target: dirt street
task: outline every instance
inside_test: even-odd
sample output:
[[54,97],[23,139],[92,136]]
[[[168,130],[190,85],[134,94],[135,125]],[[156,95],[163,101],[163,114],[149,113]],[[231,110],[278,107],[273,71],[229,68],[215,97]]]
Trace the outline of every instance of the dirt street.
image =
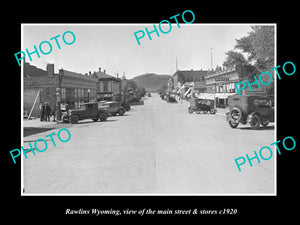
[[[66,125],[71,133],[71,140],[66,143],[59,142],[56,134],[57,146],[52,145],[50,137],[46,138],[48,145],[47,151],[33,155],[28,152],[28,159],[24,159],[23,172],[25,194],[155,194],[270,194],[274,193],[274,164],[275,158],[257,164],[256,160],[253,160],[253,168],[248,163],[242,166],[242,172],[238,172],[234,159],[247,154],[253,157],[253,151],[274,142],[274,124],[259,130],[251,130],[249,126],[240,126],[236,129],[231,129],[222,114],[189,114],[187,110],[189,103],[185,101],[181,104],[169,104],[161,100],[157,94],[152,94],[151,98],[146,98],[143,105],[132,106],[132,110],[121,116],[109,117],[106,122],[94,122],[90,120],[82,120],[78,124]],[[60,130],[56,128],[24,137],[24,147],[28,147],[28,142],[33,142],[38,138],[45,138],[46,135]]]

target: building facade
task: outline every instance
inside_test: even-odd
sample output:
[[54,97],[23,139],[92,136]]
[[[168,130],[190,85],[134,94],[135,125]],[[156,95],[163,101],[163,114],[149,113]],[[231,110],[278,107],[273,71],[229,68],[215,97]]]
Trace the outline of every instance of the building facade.
[[98,80],[97,77],[86,74],[86,75],[81,74],[62,69],[60,69],[59,72],[59,76],[62,77],[60,86],[61,94],[61,102],[64,106],[64,104],[68,104],[71,108],[79,108],[81,103],[88,102],[94,102],[98,99],[96,99],[97,85]]
[[28,63],[24,62],[23,65],[23,97],[22,95],[23,101],[23,111],[24,115],[30,115],[30,111],[32,117],[40,117],[40,111],[39,107],[40,103],[48,102],[53,110],[56,105],[56,90],[59,86],[59,75],[52,73],[51,67],[47,66],[47,70],[43,70],[34,66],[33,66]]
[[116,77],[106,74],[106,70],[101,71],[101,68],[99,68],[99,71],[93,73],[96,78],[97,76],[98,81],[97,86],[97,99],[98,101],[107,100],[112,100],[119,101],[121,100],[122,90],[122,81],[120,78]]
[[204,93],[207,91],[206,88],[206,83],[205,76],[207,75],[208,71],[202,70],[203,69],[199,70],[177,70],[173,76],[174,87],[175,91],[179,87],[185,84],[186,87],[192,87],[193,89],[193,91],[198,91],[196,92]]
[[239,82],[239,76],[234,67],[230,68],[224,70],[214,71],[210,73],[205,77],[207,88],[207,92],[210,93],[236,93],[235,87],[234,84],[238,82]]
[[40,111],[39,107],[41,103],[48,102],[52,110],[52,114],[54,114],[57,108],[57,103],[60,102],[62,109],[65,104],[69,104],[71,108],[79,108],[81,103],[91,101],[96,101],[97,86],[98,78],[69,71],[60,68],[58,75],[54,73],[54,64],[47,64],[46,70],[41,69],[24,62],[23,64],[24,68],[23,85],[23,113],[29,115],[31,111],[31,117],[40,117]]
[[173,83],[174,89],[181,97],[182,98],[187,97],[191,97],[192,93],[198,93],[198,94],[207,92],[205,77],[206,76],[208,71],[202,70],[203,69],[199,70],[177,70],[173,76]]
[[234,66],[233,68],[220,69],[216,71],[211,72],[204,78],[206,79],[207,91],[209,93],[213,93],[215,96],[216,106],[219,107],[227,107],[228,105],[228,96],[232,95],[236,93],[235,83],[238,83],[240,80],[239,76]]

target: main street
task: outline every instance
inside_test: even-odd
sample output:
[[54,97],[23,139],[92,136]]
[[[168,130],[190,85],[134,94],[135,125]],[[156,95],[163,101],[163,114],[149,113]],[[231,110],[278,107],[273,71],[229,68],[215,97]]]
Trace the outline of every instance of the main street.
[[123,116],[109,117],[106,122],[94,122],[90,120],[83,120],[76,124],[65,124],[72,136],[69,142],[62,143],[54,136],[57,146],[53,146],[50,137],[46,138],[46,135],[60,130],[56,128],[24,137],[24,147],[28,147],[28,142],[34,142],[37,138],[45,138],[48,142],[48,149],[41,153],[37,152],[35,156],[28,152],[28,158],[23,160],[23,177],[25,193],[32,194],[270,194],[274,193],[275,177],[274,164],[276,157],[266,161],[262,160],[259,165],[254,158],[252,167],[247,163],[241,167],[242,171],[238,171],[234,159],[246,155],[254,156],[253,150],[257,151],[263,146],[269,146],[274,140],[274,124],[265,129],[251,130],[249,126],[240,126],[236,129],[230,128],[223,114],[189,114],[187,110],[189,103],[185,101],[181,104],[169,104],[162,100],[157,94],[153,94],[151,98],[146,98],[143,105],[132,106],[132,109]]

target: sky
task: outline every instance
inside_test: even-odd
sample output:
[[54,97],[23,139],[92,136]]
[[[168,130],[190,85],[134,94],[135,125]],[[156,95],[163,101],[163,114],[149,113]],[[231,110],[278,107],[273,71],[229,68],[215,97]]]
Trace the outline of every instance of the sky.
[[[135,76],[147,73],[151,73],[173,75],[176,69],[176,57],[177,61],[178,69],[183,70],[206,70],[211,68],[211,48],[212,50],[212,63],[214,69],[217,65],[221,66],[226,57],[225,52],[233,49],[237,39],[246,36],[252,30],[249,24],[180,24],[180,28],[174,23],[170,32],[166,34],[159,31],[158,24],[155,24],[160,35],[159,38],[155,32],[151,33],[152,41],[148,37],[145,30],[146,26],[150,32],[153,30],[153,24],[146,24],[22,24],[22,37],[21,52],[26,49],[30,52],[34,51],[34,44],[38,49],[41,42],[48,41],[52,44],[52,51],[49,55],[44,55],[38,50],[40,54],[40,58],[35,54],[31,54],[32,62],[26,54],[25,61],[37,67],[45,70],[47,63],[54,63],[56,74],[60,68],[83,74],[88,72],[98,71],[99,67],[107,73],[114,76],[118,73],[121,77],[125,73],[126,78],[130,79]],[[72,31],[76,38],[74,43],[70,45],[65,44],[62,39],[63,34],[67,31]],[[138,30],[143,30],[145,34],[144,38],[140,39],[141,44],[139,46],[134,35]],[[58,35],[61,35],[57,39],[62,49],[58,49],[56,42],[49,39]],[[65,37],[67,42],[72,42],[72,36],[67,33]],[[169,25],[164,23],[162,28],[165,32],[169,29]],[[43,44],[42,48],[46,53],[49,49],[47,44]]]

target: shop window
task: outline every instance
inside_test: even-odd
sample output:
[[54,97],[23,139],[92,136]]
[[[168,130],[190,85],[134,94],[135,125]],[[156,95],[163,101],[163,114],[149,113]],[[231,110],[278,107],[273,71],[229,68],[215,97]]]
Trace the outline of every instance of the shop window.
[[105,81],[103,83],[103,92],[108,92],[108,83],[109,82]]

